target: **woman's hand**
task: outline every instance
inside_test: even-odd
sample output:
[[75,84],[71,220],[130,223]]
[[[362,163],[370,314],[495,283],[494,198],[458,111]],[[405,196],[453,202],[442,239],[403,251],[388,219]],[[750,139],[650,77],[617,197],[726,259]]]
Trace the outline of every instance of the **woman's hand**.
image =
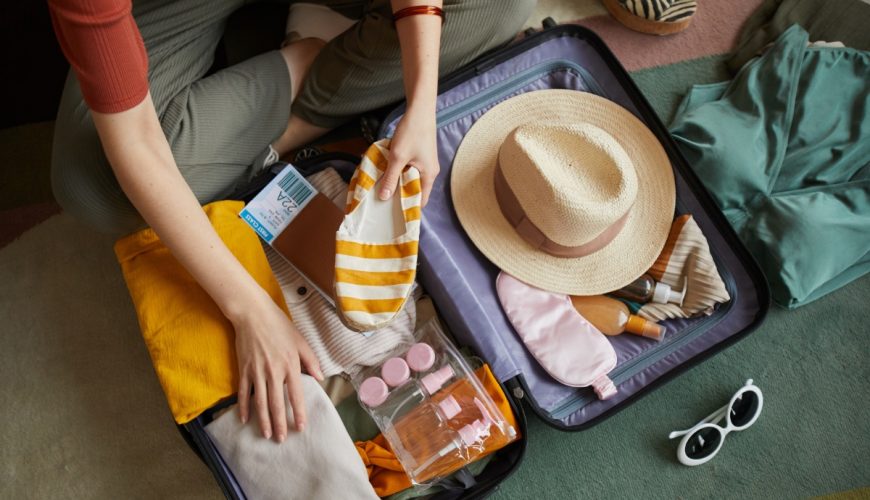
[[380,199],[387,200],[398,189],[402,171],[409,165],[414,166],[420,172],[422,189],[422,206],[426,206],[434,182],[440,170],[440,166],[437,155],[436,136],[436,124],[434,110],[417,111],[410,108],[398,125],[391,142],[388,160],[388,167],[381,181],[379,192]]
[[249,420],[251,388],[255,389],[253,399],[262,435],[268,439],[274,435],[279,443],[286,439],[288,423],[284,394],[286,384],[290,404],[292,408],[297,431],[302,431],[306,421],[303,390],[300,375],[302,367],[319,381],[323,379],[318,360],[307,343],[284,312],[267,295],[255,307],[233,321],[236,333],[236,351],[240,375],[238,398],[241,419],[244,424]]

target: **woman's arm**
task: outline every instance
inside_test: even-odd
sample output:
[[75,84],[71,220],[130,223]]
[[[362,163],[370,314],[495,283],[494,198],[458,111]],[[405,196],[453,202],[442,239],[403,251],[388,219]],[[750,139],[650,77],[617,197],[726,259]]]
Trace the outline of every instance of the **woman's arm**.
[[263,436],[283,440],[287,432],[287,420],[284,402],[284,384],[287,388],[299,431],[304,425],[305,417],[300,375],[300,361],[311,375],[322,378],[317,359],[287,316],[247,272],[216,234],[192,192],[178,170],[158,119],[149,93],[143,102],[127,110],[116,113],[91,113],[105,152],[122,189],[145,220],[154,230],[176,258],[207,292],[234,326],[240,374],[239,403],[242,420],[248,420],[250,388],[255,387],[254,400]]
[[[435,120],[440,44],[442,18],[435,15],[415,15],[400,19],[396,24],[401,47],[404,83],[407,102],[406,112],[395,132],[390,149],[389,166],[382,181],[379,194],[382,199],[388,199],[395,191],[402,171],[406,165],[413,165],[420,171],[422,184],[422,204],[426,205],[434,181],[440,170],[437,154]],[[411,6],[424,5],[442,7],[442,0],[391,0],[393,13]]]

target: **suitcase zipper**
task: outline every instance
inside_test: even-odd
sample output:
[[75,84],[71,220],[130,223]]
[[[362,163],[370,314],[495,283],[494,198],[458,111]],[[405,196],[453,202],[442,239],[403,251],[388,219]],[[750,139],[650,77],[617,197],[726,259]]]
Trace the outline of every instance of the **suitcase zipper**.
[[[615,369],[610,377],[617,386],[651,365],[645,362],[653,358],[657,361],[677,351],[705,332],[714,327],[723,319],[736,301],[737,290],[732,274],[719,264],[713,249],[710,248],[731,299],[728,303],[722,305],[707,318],[696,323],[678,333],[676,337],[663,341],[661,345],[647,351]],[[584,407],[597,399],[593,394],[581,394],[570,399],[548,413],[552,419],[560,420]],[[678,210],[681,214],[685,210]]]
[[[437,111],[436,118],[438,128],[445,126],[471,111],[476,111],[481,103],[485,103],[495,95],[504,98],[508,98],[503,92],[513,92],[546,74],[559,70],[570,71],[580,78],[589,92],[603,97],[607,97],[606,93],[592,75],[583,67],[573,62],[565,60],[554,60],[533,66],[511,77],[488,88],[484,91]],[[403,106],[386,116],[378,133],[378,137],[386,137],[391,124],[396,121],[396,117],[402,115],[405,110]]]
[[533,66],[511,77],[488,88],[483,92],[440,110],[437,114],[437,127],[439,128],[449,124],[471,111],[477,111],[484,105],[489,104],[489,100],[494,96],[498,96],[502,100],[510,96],[513,92],[538,79],[544,74],[552,73],[558,70],[570,71],[578,76],[583,82],[588,91],[606,98],[606,95],[598,83],[586,69],[579,65],[570,61],[560,60],[555,60]]

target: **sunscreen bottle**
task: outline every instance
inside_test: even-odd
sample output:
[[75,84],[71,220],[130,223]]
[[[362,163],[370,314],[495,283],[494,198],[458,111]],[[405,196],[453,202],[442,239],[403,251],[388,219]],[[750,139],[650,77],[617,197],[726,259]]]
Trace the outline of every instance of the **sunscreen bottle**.
[[624,331],[656,340],[661,341],[664,333],[664,328],[656,323],[631,314],[627,306],[618,300],[603,296],[571,296],[571,300],[574,307],[583,317],[604,334],[612,336],[620,334]]

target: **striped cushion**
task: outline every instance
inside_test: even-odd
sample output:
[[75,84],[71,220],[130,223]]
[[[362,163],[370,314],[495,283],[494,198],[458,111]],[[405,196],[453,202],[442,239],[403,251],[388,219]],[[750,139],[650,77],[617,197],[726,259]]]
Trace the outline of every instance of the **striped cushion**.
[[634,15],[654,21],[663,22],[673,22],[690,17],[694,14],[697,9],[697,4],[695,0],[619,0],[624,8]]
[[[406,168],[402,175],[400,192],[393,196],[392,202],[400,204],[403,221],[404,233],[383,241],[372,241],[368,236],[371,232],[363,216],[374,195],[374,187],[387,167],[388,139],[374,143],[367,151],[349,184],[345,218],[336,235],[335,289],[338,308],[347,325],[354,330],[369,331],[385,326],[396,317],[411,292],[415,278],[421,214],[421,188],[419,172],[413,167]],[[384,220],[383,225],[393,227],[393,221]]]

